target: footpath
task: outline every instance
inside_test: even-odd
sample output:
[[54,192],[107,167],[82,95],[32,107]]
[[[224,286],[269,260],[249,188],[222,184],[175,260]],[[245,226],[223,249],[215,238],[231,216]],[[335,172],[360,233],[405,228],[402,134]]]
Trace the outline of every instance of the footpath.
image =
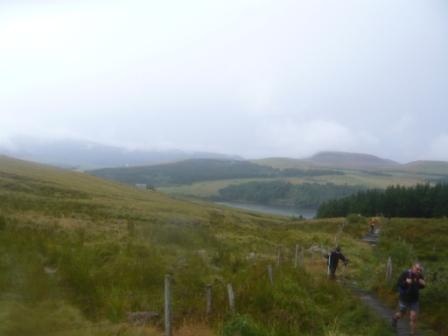
[[[388,307],[375,296],[371,293],[350,286],[351,290],[360,298],[362,302],[373,310],[377,315],[383,319],[390,325],[391,321],[391,318],[394,313],[394,311]],[[407,317],[398,321],[398,325],[396,331],[397,336],[410,336],[409,318]],[[374,246],[378,245],[379,238],[379,230],[377,230],[373,233],[368,233],[362,240]],[[423,336],[418,332],[414,335],[419,336]]]

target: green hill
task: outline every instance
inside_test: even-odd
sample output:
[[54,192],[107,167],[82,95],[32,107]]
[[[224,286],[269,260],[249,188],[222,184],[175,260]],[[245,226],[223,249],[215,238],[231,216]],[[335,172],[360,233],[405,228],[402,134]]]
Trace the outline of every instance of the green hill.
[[255,163],[279,169],[295,168],[302,169],[338,169],[347,173],[356,171],[361,172],[368,173],[373,175],[378,174],[397,176],[405,174],[423,177],[430,177],[431,175],[448,176],[448,162],[444,161],[415,161],[404,164],[401,164],[391,160],[381,158],[367,154],[339,152],[322,152],[305,159],[279,158],[267,158],[252,161]]
[[405,170],[410,172],[431,175],[438,175],[448,177],[448,162],[442,161],[416,161],[405,164]]
[[93,175],[130,184],[145,184],[153,186],[164,186],[189,184],[201,181],[207,181],[231,179],[263,178],[286,177],[298,177],[319,176],[331,174],[336,175],[343,175],[343,173],[331,170],[322,170],[278,169],[253,163],[249,161],[231,160],[195,159],[161,165],[121,168],[113,168],[89,171]]
[[126,183],[135,184],[139,183],[157,186],[183,184],[189,184],[193,182],[223,179],[261,177],[265,177],[274,174],[275,170],[271,167],[261,166],[250,162],[233,160],[194,159],[178,162],[152,166],[146,166],[123,168],[113,168],[90,171],[92,175],[98,176]]
[[[175,196],[213,200],[224,200],[230,202],[242,202],[291,208],[306,207],[316,208],[325,200],[331,199],[332,195],[345,196],[362,189],[384,189],[392,185],[410,186],[431,181],[439,180],[440,176],[424,174],[407,170],[405,166],[392,161],[365,154],[333,152],[323,152],[307,159],[272,158],[253,161],[200,159],[184,161],[160,165],[123,168],[114,168],[89,171],[93,175],[133,185],[137,184],[157,189]],[[293,192],[288,191],[274,197],[271,186],[288,186]]]
[[278,157],[274,157],[270,158],[267,158],[252,160],[252,162],[262,165],[268,166],[279,169],[286,169],[290,168],[301,169],[310,169],[317,168],[317,165],[316,165],[310,161],[303,159],[286,158]]
[[385,159],[372,155],[360,153],[336,152],[326,151],[328,152],[320,152],[308,158],[302,159],[278,158],[270,158],[255,160],[254,162],[270,166],[275,168],[279,168],[283,169],[288,168],[315,169],[322,169],[326,168],[337,169],[360,170],[386,170],[400,167],[400,164],[394,161]]
[[381,170],[394,168],[400,165],[396,162],[389,160],[385,159],[372,155],[360,153],[334,152],[321,152],[308,159],[310,161],[314,164],[319,166],[328,167],[347,169],[368,170]]

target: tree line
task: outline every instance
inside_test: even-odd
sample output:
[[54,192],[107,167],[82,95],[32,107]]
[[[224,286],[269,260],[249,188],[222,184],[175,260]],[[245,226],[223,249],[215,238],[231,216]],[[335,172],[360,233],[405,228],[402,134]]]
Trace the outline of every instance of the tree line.
[[324,202],[319,208],[317,214],[318,218],[347,216],[349,214],[356,213],[365,216],[371,216],[382,215],[388,217],[408,217],[427,218],[448,216],[448,184],[443,183],[439,183],[435,185],[425,184],[420,184],[410,187],[398,186],[390,186],[384,190],[373,189],[371,190],[360,191],[353,195],[344,198],[331,200]]
[[217,200],[224,201],[234,201],[260,204],[265,205],[304,208],[316,208],[325,201],[331,199],[345,197],[362,189],[358,186],[338,185],[331,183],[322,184],[314,183],[293,184],[288,182],[282,181],[258,182],[255,181],[236,185],[231,185],[220,190]]

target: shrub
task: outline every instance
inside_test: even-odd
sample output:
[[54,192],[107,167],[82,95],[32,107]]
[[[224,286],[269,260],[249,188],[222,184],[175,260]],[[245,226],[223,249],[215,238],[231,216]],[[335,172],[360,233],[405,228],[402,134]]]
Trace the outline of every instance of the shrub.
[[359,214],[349,214],[346,218],[349,224],[354,224],[367,223],[367,218]]
[[227,321],[224,325],[221,334],[223,336],[268,336],[269,334],[263,330],[263,328],[253,321],[250,316],[244,315],[236,315],[236,316]]

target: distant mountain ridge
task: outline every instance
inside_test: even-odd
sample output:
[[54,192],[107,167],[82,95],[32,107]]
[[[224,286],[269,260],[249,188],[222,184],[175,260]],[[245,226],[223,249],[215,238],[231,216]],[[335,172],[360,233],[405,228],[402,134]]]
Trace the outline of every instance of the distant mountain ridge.
[[255,178],[301,177],[310,176],[332,175],[331,174],[341,175],[343,173],[330,170],[306,171],[295,169],[290,169],[282,170],[244,160],[193,159],[178,162],[149,166],[143,166],[123,168],[109,168],[87,171],[92,175],[131,184],[144,184],[156,187],[163,186],[186,184],[202,181]]
[[132,150],[120,147],[101,144],[87,141],[75,140],[40,141],[32,138],[16,138],[8,148],[0,146],[0,154],[4,154],[16,158],[48,164],[66,168],[83,170],[90,169],[97,169],[109,167],[119,167],[149,165],[153,165],[186,160],[189,159],[218,159],[243,160],[240,156],[203,152],[190,152],[179,150]]
[[303,178],[315,178],[325,176],[330,180],[345,174],[345,171],[352,171],[361,174],[373,176],[389,176],[388,171],[404,171],[404,166],[394,161],[367,154],[338,152],[322,152],[306,159],[264,159],[251,161],[245,160],[240,161],[204,159],[198,160],[188,160],[158,165],[123,168],[110,168],[89,171],[89,173],[100,177],[132,184],[145,184],[157,187],[165,186],[184,185],[202,181],[212,181],[236,179],[261,178]]
[[276,157],[253,160],[254,163],[270,166],[274,168],[285,169],[337,169],[360,170],[376,172],[381,171],[389,172],[398,171],[414,173],[425,175],[429,175],[448,176],[448,161],[436,161],[428,160],[414,161],[404,164],[388,159],[381,158],[373,155],[361,153],[356,153],[329,151],[324,151],[316,154],[308,158],[297,159],[291,158],[276,158]]
[[439,175],[448,175],[448,162],[444,161],[421,160],[417,161],[410,162],[404,165],[404,167],[407,171],[414,172],[430,174]]
[[399,163],[392,160],[386,159],[381,158],[373,155],[361,153],[335,152],[327,151],[318,153],[306,160],[318,165],[328,167],[333,167],[351,169],[366,169],[379,168],[379,169],[400,167]]
[[[53,165],[69,169],[86,170],[143,166],[151,166],[197,159],[208,159],[246,161],[241,156],[202,152],[191,152],[179,150],[146,150],[138,149],[132,150],[121,147],[101,144],[82,140],[39,140],[29,137],[20,137],[12,139],[8,147],[0,145],[0,153],[20,159]],[[307,158],[283,158],[273,157],[247,161],[277,169],[295,169],[308,170],[323,169],[381,171],[399,171],[431,175],[448,176],[448,161],[415,161],[404,164],[370,154],[335,151],[323,151]]]

